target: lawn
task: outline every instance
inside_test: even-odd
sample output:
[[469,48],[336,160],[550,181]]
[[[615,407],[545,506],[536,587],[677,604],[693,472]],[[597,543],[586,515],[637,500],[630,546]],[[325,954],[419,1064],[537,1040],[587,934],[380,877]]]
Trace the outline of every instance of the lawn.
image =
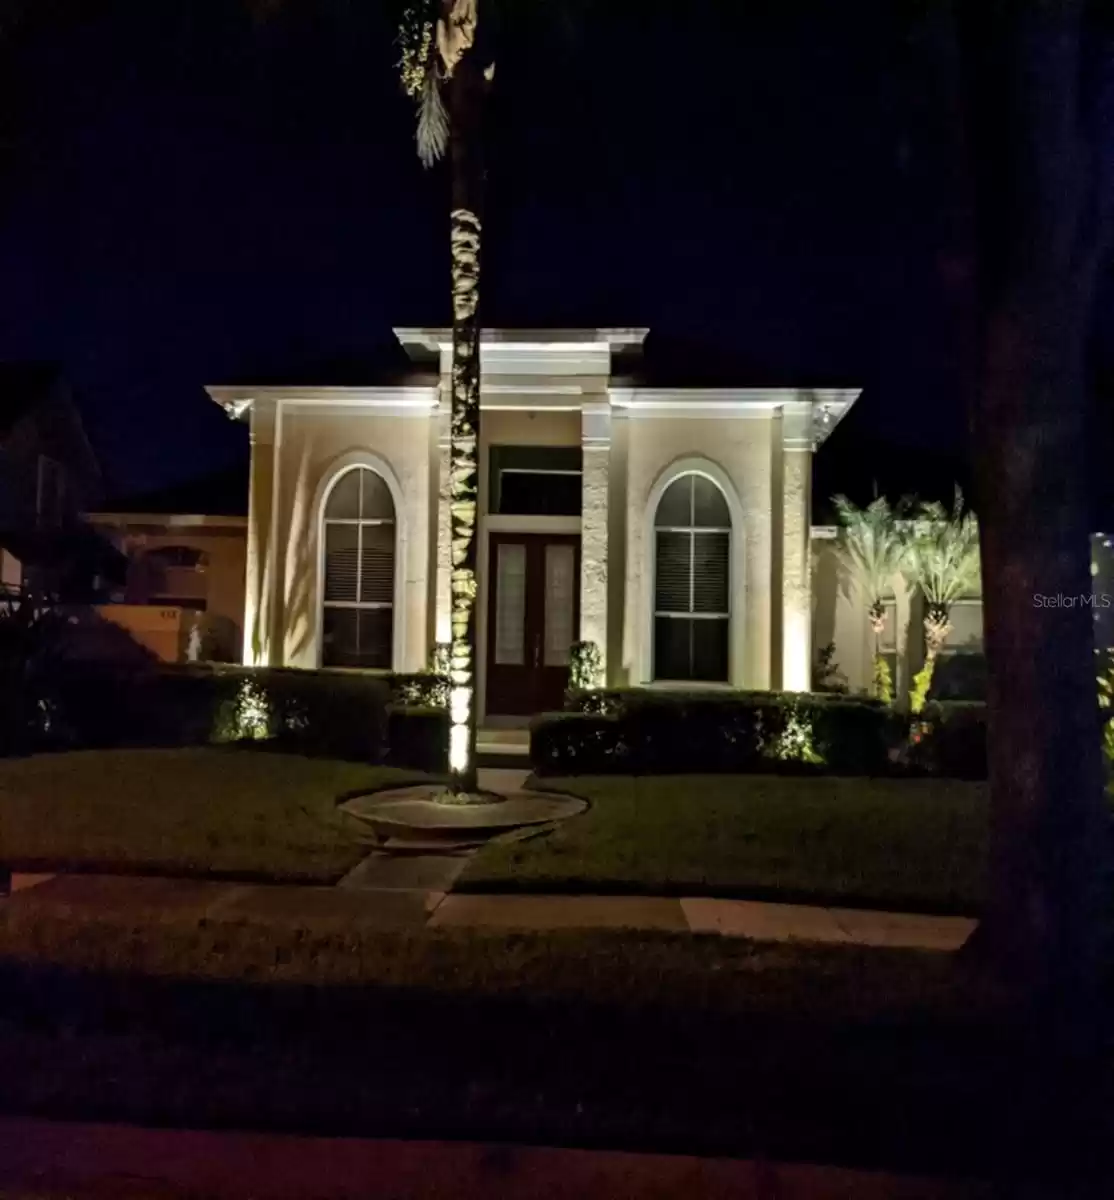
[[336,808],[338,796],[414,778],[416,774],[357,764],[227,748],[89,751],[0,762],[0,843],[4,864],[24,870],[65,868],[101,871],[327,882],[338,879],[367,853],[366,831]]
[[966,1167],[969,1153],[986,1151],[985,1112],[998,1068],[1018,1058],[998,998],[966,977],[952,956],[862,948],[750,943],[741,939],[604,931],[517,933],[446,929],[409,933],[268,928],[226,921],[93,922],[19,914],[0,911],[0,1111],[67,1119],[394,1137],[605,1146],[836,1161]]
[[540,785],[586,797],[590,810],[530,839],[491,844],[474,859],[456,885],[456,891],[609,892],[736,896],[786,901],[886,907],[914,911],[975,913],[980,905],[987,834],[987,785],[945,780],[887,780],[856,778],[795,778],[768,776],[547,779]]

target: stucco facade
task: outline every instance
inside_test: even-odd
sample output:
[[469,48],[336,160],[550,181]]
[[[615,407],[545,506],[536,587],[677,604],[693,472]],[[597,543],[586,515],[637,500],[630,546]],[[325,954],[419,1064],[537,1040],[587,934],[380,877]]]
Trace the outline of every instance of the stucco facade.
[[[232,662],[242,656],[247,522],[242,517],[151,513],[97,513],[87,515],[86,521],[123,552],[127,560],[127,579],[115,603],[99,607],[101,615],[128,630],[136,641],[165,661],[181,661],[198,654]],[[169,565],[153,570],[147,566],[169,556]],[[196,644],[196,629],[204,643],[200,651]]]
[[[482,424],[478,518],[479,706],[485,719],[499,716],[498,696],[488,691],[488,667],[524,653],[514,614],[532,609],[534,589],[545,595],[546,617],[533,650],[533,667],[560,661],[560,639],[594,641],[604,654],[607,681],[614,685],[660,682],[654,629],[676,615],[694,643],[708,631],[697,619],[714,615],[716,653],[724,654],[720,681],[737,687],[807,689],[811,656],[810,492],[812,453],[859,395],[845,390],[651,388],[627,386],[612,378],[613,354],[640,346],[643,329],[486,333],[482,350]],[[379,546],[393,529],[393,590],[377,592],[376,621],[390,621],[389,667],[407,672],[427,667],[435,643],[448,640],[449,600],[447,373],[451,340],[445,330],[398,330],[410,357],[434,367],[442,382],[383,388],[211,388],[209,393],[235,417],[250,422],[252,449],[244,625],[245,661],[312,668],[327,656],[323,622],[332,606],[346,622],[359,621],[360,591],[345,600],[348,577],[372,580],[357,535]],[[665,527],[658,509],[673,482],[691,476],[710,482],[725,502],[730,524],[713,530]],[[344,516],[331,500],[338,480],[359,467],[373,472],[390,490],[394,514]],[[723,587],[728,609],[706,615],[697,596],[685,612],[662,614],[663,573],[688,566],[690,593]],[[544,583],[527,574],[527,542],[544,551]],[[575,596],[568,595],[568,562],[576,563]],[[664,568],[656,562],[659,545],[674,556]],[[569,612],[556,612],[558,592]]]

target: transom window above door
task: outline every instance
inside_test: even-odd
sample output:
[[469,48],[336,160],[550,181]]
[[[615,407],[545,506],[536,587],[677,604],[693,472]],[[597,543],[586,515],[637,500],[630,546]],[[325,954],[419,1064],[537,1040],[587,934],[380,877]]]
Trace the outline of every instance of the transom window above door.
[[343,473],[328,494],[323,515],[322,666],[390,669],[392,662],[394,611],[396,522],[393,498],[384,478],[370,468],[358,467]]
[[703,474],[691,473],[677,477],[663,492],[654,517],[653,666],[653,679],[663,681],[724,682],[729,680],[731,603],[730,571],[732,526],[727,500],[718,486]]
[[503,515],[532,515],[581,516],[583,451],[580,446],[530,446],[494,445],[489,448],[489,483],[488,512]]

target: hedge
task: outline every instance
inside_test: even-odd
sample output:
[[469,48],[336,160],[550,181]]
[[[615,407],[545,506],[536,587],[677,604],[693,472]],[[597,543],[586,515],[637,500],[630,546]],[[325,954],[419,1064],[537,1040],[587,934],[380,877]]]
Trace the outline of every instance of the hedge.
[[983,702],[928,702],[911,734],[910,761],[913,766],[927,773],[960,779],[977,780],[986,779],[988,774],[987,743],[987,710]]
[[420,770],[435,774],[445,774],[448,769],[449,720],[447,709],[393,705],[387,709],[387,726],[388,760],[392,765]]
[[542,715],[531,726],[531,761],[536,772],[547,774],[623,773],[634,774],[786,772],[880,775],[890,770],[891,752],[900,744],[904,723],[882,704],[839,695],[756,692],[680,692],[645,689],[610,690],[568,695],[566,713]]
[[408,709],[416,701],[420,712],[443,711],[438,702],[447,696],[447,684],[441,677],[207,665],[124,670],[114,665],[75,664],[53,687],[50,716],[34,749],[57,749],[250,742],[280,751],[366,762],[384,761],[388,745],[388,708]]

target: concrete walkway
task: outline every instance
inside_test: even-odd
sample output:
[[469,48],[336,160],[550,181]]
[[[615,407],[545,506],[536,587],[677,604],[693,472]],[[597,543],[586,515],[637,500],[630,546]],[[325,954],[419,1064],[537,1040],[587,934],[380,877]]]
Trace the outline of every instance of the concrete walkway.
[[[406,860],[364,861],[369,879],[349,879],[345,887],[247,885],[142,877],[75,875],[36,877],[35,886],[26,887],[27,877],[13,876],[13,895],[1,904],[15,915],[42,915],[228,921],[280,927],[413,930],[445,927],[536,931],[601,928],[743,937],[761,941],[803,941],[951,951],[962,945],[976,924],[969,919],[695,897],[445,894],[464,858],[425,856],[408,862],[406,875],[393,876]],[[425,887],[413,887],[415,871],[425,872]]]

